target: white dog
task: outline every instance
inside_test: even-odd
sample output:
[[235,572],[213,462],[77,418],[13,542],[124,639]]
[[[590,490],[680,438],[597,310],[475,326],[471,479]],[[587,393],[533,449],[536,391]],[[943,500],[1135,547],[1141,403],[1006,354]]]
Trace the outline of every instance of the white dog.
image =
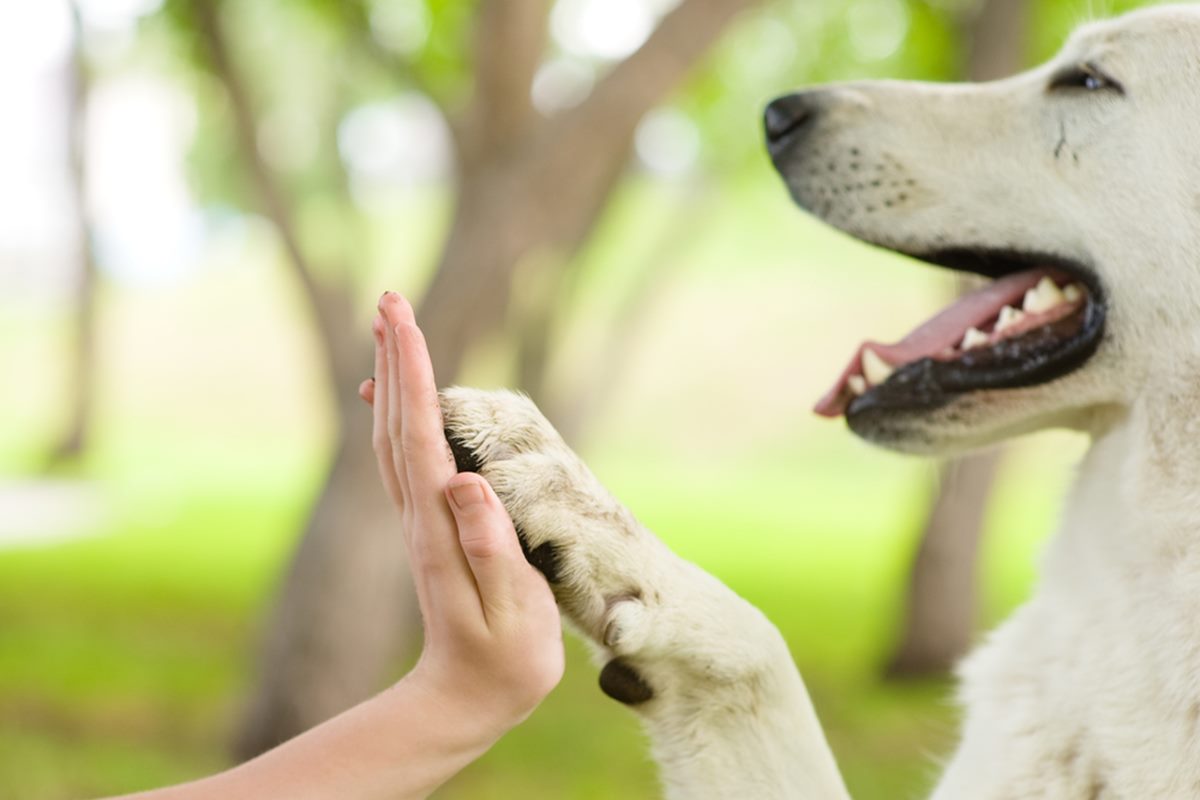
[[[774,162],[800,205],[862,240],[929,261],[995,279],[893,345],[864,344],[818,408],[874,443],[914,453],[955,453],[1034,429],[1063,425],[1085,430],[1093,438],[1034,596],[962,669],[966,720],[962,741],[933,797],[990,800],[1200,797],[1200,419],[1200,283],[1200,8],[1173,5],[1082,28],[1050,64],[1008,80],[979,85],[947,86],[883,82],[839,85],[780,98],[767,111],[768,142]],[[804,688],[778,632],[759,612],[707,574],[675,556],[608,495],[527,400],[514,395],[456,389],[444,394],[447,428],[461,466],[478,469],[499,491],[524,538],[530,557],[550,578],[565,613],[603,656],[602,688],[643,715],[670,798],[843,798],[848,796]]]

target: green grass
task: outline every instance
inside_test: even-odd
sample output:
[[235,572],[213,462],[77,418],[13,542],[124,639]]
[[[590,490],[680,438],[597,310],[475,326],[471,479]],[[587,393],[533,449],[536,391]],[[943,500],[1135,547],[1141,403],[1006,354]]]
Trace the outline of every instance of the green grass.
[[[248,689],[261,619],[320,481],[329,441],[327,400],[313,367],[313,344],[283,270],[262,251],[238,267],[211,268],[176,286],[109,288],[103,299],[98,435],[85,463],[63,475],[95,485],[106,506],[78,540],[47,546],[0,549],[0,797],[54,800],[129,791],[199,776],[226,764],[225,747]],[[856,799],[920,797],[954,739],[955,715],[943,684],[885,685],[877,677],[898,629],[906,568],[933,488],[931,465],[869,449],[834,424],[810,420],[804,409],[863,333],[893,337],[931,308],[948,287],[944,277],[817,232],[776,196],[740,190],[717,208],[739,207],[739,226],[699,224],[624,360],[618,388],[586,430],[586,453],[601,479],[676,550],[714,573],[769,614],[787,637]],[[634,717],[595,689],[596,669],[573,641],[565,681],[531,719],[438,793],[444,799],[656,797],[654,773]],[[1029,592],[1038,545],[1049,528],[1077,441],[1058,434],[1010,450],[989,512],[981,572],[981,622],[999,619]],[[63,316],[56,308],[0,306],[0,363],[19,391],[0,393],[0,445],[0,473],[30,476],[58,421]],[[636,193],[621,200],[615,224],[581,276],[581,300],[562,336],[555,373],[564,385],[586,373],[649,239],[655,199]],[[406,223],[415,230],[430,222],[415,213]],[[383,238],[403,242],[403,224]]]
[[[153,482],[150,468],[129,465],[109,477],[115,505],[107,532],[74,543],[0,553],[0,782],[18,796],[45,800],[128,791],[201,775],[222,765],[224,746],[247,686],[258,621],[309,495],[290,487],[313,485],[312,471],[284,452],[271,457],[228,441],[229,450],[205,463],[195,448],[181,477],[187,482],[158,506],[138,488]],[[875,491],[854,516],[840,513],[858,492],[845,488],[845,464],[821,480],[824,471],[745,466],[689,472],[684,466],[636,464],[600,457],[598,467],[618,494],[681,552],[718,574],[775,620],[791,644],[857,799],[918,796],[932,774],[933,757],[952,743],[954,715],[941,685],[884,686],[874,678],[895,630],[904,569],[921,506],[915,496],[886,497]],[[445,798],[653,797],[654,775],[633,717],[595,690],[595,669],[574,642],[567,679],[531,720],[440,793]],[[995,558],[987,563],[988,585],[1000,577],[1013,595],[1025,574]],[[231,458],[265,476],[253,492],[221,466]],[[1020,515],[992,517],[993,533],[1025,524]],[[1046,516],[1047,508],[1027,508],[1030,517]],[[809,513],[795,515],[795,500]]]
[[[157,514],[117,488],[111,532],[54,547],[0,553],[0,784],[31,798],[64,798],[131,790],[197,776],[222,764],[223,746],[250,678],[248,671],[259,614],[294,529],[303,498],[273,494],[267,485],[255,500],[192,483]],[[916,712],[917,724],[939,731],[946,711],[927,701],[931,694],[882,691],[871,683],[863,655],[876,652],[884,597],[875,567],[862,567],[864,548],[850,536],[834,535],[822,547],[819,561],[807,557],[813,542],[790,535],[785,510],[741,518],[732,509],[761,505],[762,495],[736,494],[723,514],[638,480],[654,502],[631,498],[643,516],[699,562],[706,563],[779,622],[801,662],[813,668],[810,680],[854,780],[860,780],[864,798],[926,773],[907,709]],[[443,791],[443,797],[652,797],[655,780],[633,717],[595,690],[595,671],[576,642],[567,679],[531,721]],[[723,560],[721,542],[737,526],[757,553]],[[141,482],[133,474],[116,478],[116,484]]]

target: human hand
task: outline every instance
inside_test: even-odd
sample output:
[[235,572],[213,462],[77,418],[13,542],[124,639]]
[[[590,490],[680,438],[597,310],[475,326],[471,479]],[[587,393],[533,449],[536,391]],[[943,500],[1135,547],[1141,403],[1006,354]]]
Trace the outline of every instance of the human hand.
[[362,383],[359,394],[374,408],[373,442],[381,477],[401,516],[404,537],[425,626],[425,645],[417,666],[398,684],[248,762],[200,780],[137,795],[146,800],[204,800],[248,797],[329,798],[422,800],[485,751],[505,732],[528,716],[562,677],[563,651],[559,614],[546,579],[525,560],[511,519],[487,482],[477,474],[457,472],[446,438],[430,358],[408,302],[390,291],[382,297],[374,328],[376,346],[375,379]]
[[430,358],[409,303],[391,291],[381,298],[373,328],[376,342],[375,380],[363,382],[359,392],[374,409],[374,446],[383,483],[401,516],[403,532],[425,628],[425,643],[418,665],[402,682],[425,689],[450,710],[463,712],[473,725],[494,738],[526,718],[562,677],[563,667],[562,635],[557,607],[545,579],[524,558],[511,519],[486,481],[476,473],[458,473],[447,443]]

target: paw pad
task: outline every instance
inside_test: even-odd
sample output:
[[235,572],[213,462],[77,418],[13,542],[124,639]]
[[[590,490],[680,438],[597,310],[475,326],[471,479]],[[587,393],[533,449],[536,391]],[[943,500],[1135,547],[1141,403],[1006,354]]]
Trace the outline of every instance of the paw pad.
[[561,575],[561,564],[557,546],[550,542],[544,543],[536,548],[530,549],[527,543],[527,539],[519,527],[517,528],[518,539],[527,561],[544,575],[548,582],[554,584],[559,582]]
[[623,659],[617,658],[605,665],[600,674],[599,683],[601,690],[608,696],[626,705],[639,705],[652,699],[655,693],[638,672]]

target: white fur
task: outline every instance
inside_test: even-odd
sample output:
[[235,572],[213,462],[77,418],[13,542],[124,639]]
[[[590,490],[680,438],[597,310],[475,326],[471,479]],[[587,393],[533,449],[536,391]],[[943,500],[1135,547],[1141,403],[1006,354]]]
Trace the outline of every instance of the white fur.
[[[1011,79],[968,87],[879,82],[827,88],[819,126],[794,165],[781,167],[797,200],[853,236],[909,252],[968,245],[1044,252],[1086,262],[1095,270],[1110,296],[1106,335],[1097,353],[1085,366],[1054,382],[1024,389],[975,392],[888,432],[887,445],[916,452],[952,453],[1048,425],[1070,425],[1094,436],[1034,595],[961,669],[966,717],[962,741],[933,797],[937,800],[1192,798],[1200,790],[1200,7],[1168,6],[1081,28],[1052,63]],[[556,590],[565,612],[605,660],[621,656],[654,690],[654,699],[640,706],[670,798],[842,798],[847,796],[801,681],[778,633],[755,609],[707,574],[674,556],[605,492],[527,400],[515,395],[450,390],[444,405],[449,430],[479,453],[484,469],[532,546],[554,541],[566,562]],[[1047,93],[1047,81],[1060,67],[1093,60],[1123,83],[1127,94]],[[822,178],[812,162],[844,164],[884,164],[885,186],[821,193],[845,175]]]
[[777,630],[759,611],[700,568],[676,556],[604,490],[528,399],[517,394],[454,388],[442,393],[447,431],[483,462],[481,473],[493,485],[532,550],[549,542],[559,549],[559,577],[553,586],[564,615],[593,646],[600,661],[619,658],[633,666],[654,691],[654,698],[636,707],[651,737],[653,753],[661,768],[665,797],[685,800],[704,798],[843,798],[847,795],[801,679]]

